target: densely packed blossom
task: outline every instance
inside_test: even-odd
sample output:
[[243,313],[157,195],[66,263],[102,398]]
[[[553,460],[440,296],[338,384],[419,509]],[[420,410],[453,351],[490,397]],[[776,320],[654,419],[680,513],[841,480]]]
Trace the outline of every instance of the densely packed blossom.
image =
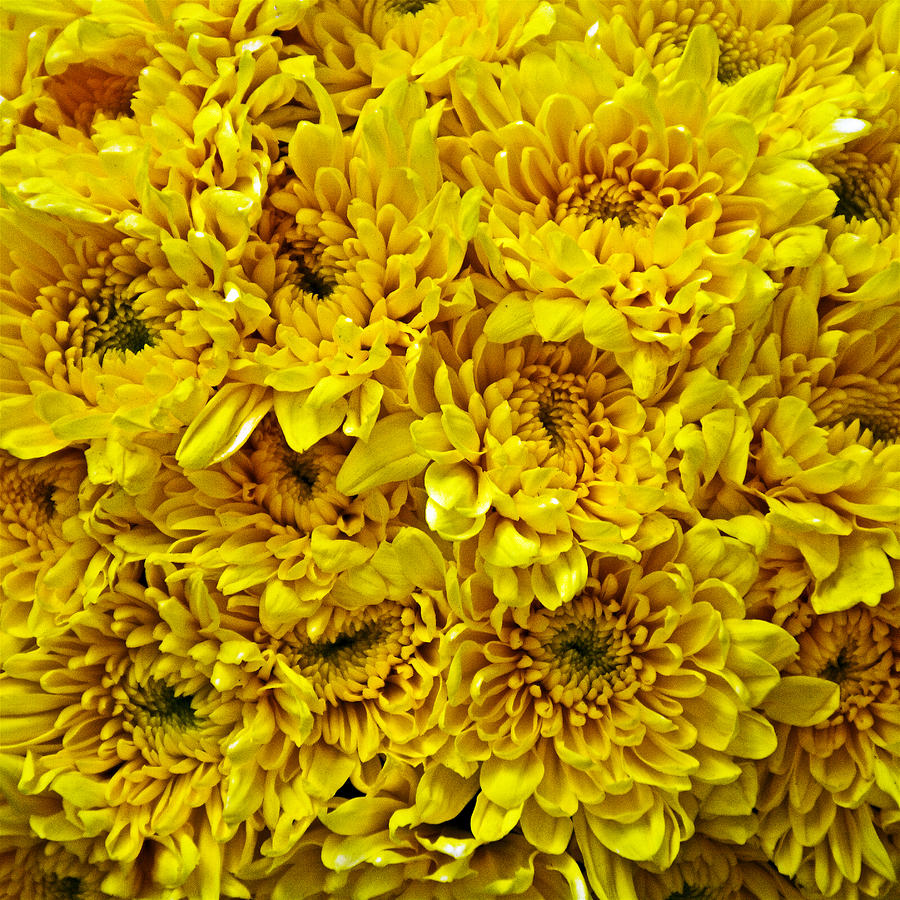
[[0,896],[30,900],[489,900],[900,900],[900,0],[0,0]]

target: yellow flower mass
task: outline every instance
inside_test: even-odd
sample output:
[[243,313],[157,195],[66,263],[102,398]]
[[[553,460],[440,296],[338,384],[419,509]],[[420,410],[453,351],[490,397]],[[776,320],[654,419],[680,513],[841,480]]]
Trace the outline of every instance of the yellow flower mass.
[[900,0],[0,0],[0,895],[30,900],[779,900],[899,900],[900,810]]

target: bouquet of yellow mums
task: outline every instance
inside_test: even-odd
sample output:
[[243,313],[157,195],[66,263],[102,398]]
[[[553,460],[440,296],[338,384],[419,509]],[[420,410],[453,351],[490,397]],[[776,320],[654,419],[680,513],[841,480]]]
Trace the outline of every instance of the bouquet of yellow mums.
[[900,0],[0,0],[0,302],[0,587],[0,897],[21,900],[483,900],[867,900],[900,894]]

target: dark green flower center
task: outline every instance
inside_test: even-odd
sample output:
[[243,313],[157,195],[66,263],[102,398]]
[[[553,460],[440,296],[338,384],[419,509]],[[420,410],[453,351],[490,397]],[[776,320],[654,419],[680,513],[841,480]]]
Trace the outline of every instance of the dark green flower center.
[[384,638],[384,629],[378,621],[362,622],[356,629],[351,623],[350,630],[339,634],[333,639],[329,641],[313,642],[302,648],[298,654],[298,662],[301,668],[327,663],[340,671],[345,671],[352,666],[363,664],[366,658],[377,648]]
[[854,648],[851,646],[845,646],[840,648],[836,657],[829,661],[819,674],[820,677],[840,685],[855,673],[857,667],[854,660]]
[[574,621],[559,629],[548,641],[548,646],[555,658],[557,670],[566,671],[577,680],[586,679],[593,681],[599,678],[605,678],[619,669],[622,664],[615,652],[616,644],[614,630],[605,624],[582,621]]
[[65,876],[61,878],[55,873],[48,873],[43,876],[43,896],[50,900],[83,900],[82,887],[80,878],[70,876]]
[[669,894],[666,900],[712,900],[712,894],[708,888],[685,884],[681,890],[673,893]]
[[126,352],[138,353],[146,347],[156,344],[159,334],[153,324],[142,318],[139,311],[134,308],[133,298],[125,299],[118,288],[107,288],[102,291],[98,299],[90,302],[91,316],[85,322],[83,353],[96,355],[102,361],[108,352],[113,351],[124,357]]
[[293,275],[293,281],[300,289],[315,296],[320,299],[326,299],[331,295],[334,289],[334,284],[321,272],[315,269],[302,260],[298,260],[296,264],[296,269]]
[[315,463],[315,455],[309,451],[303,453],[287,450],[283,456],[283,460],[287,475],[291,478],[296,487],[296,493],[302,500],[308,500],[313,496],[319,477],[319,469]]
[[844,151],[819,163],[820,170],[829,177],[831,189],[838,197],[833,216],[858,221],[875,220],[884,228],[889,228],[890,216],[890,206],[887,200],[889,180],[878,165],[873,165],[865,155],[857,151]]
[[385,0],[385,8],[389,11],[401,14],[415,14],[419,12],[426,6],[437,2],[437,0]]
[[138,723],[144,726],[172,726],[181,730],[197,729],[199,723],[192,705],[193,695],[177,694],[174,688],[165,682],[151,677],[147,682],[131,692],[132,706]]
[[0,498],[3,508],[3,517],[9,521],[16,521],[32,531],[46,525],[56,514],[56,503],[54,499],[56,488],[54,484],[34,476],[21,475],[14,464],[3,469],[4,476],[0,485]]
[[538,405],[538,418],[542,426],[555,445],[562,444],[562,438],[560,432],[562,424],[563,414],[561,410],[550,402],[545,400],[541,400]]
[[724,85],[732,85],[751,72],[756,71],[759,67],[758,61],[747,55],[745,49],[740,46],[724,41],[720,41],[720,53],[717,71],[717,80]]

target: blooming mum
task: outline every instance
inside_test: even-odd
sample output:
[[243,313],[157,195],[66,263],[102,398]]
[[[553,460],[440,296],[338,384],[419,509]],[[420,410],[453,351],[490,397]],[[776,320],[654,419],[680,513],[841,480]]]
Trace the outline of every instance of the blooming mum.
[[244,441],[270,404],[291,447],[299,453],[340,426],[350,435],[368,439],[383,404],[389,412],[397,411],[396,399],[385,398],[386,386],[394,385],[391,357],[403,354],[429,324],[475,305],[469,287],[457,279],[474,225],[473,194],[462,199],[456,186],[443,181],[434,144],[435,110],[426,111],[423,92],[399,80],[364,112],[351,138],[343,135],[329,97],[316,87],[321,113],[320,123],[301,122],[291,140],[286,165],[290,167],[284,186],[268,195],[274,211],[280,211],[280,220],[266,223],[264,233],[274,243],[264,264],[257,254],[259,277],[275,291],[272,321],[260,324],[266,339],[249,342],[233,366],[234,391],[220,393],[187,432],[178,454],[181,464],[197,468],[231,453],[241,442],[227,443],[214,423],[224,420],[241,424],[240,438]]
[[422,418],[410,426],[414,447],[425,459],[426,521],[441,537],[456,544],[459,557],[474,560],[491,576],[497,596],[505,604],[524,606],[533,596],[550,609],[572,598],[585,581],[585,553],[597,550],[635,558],[640,547],[663,539],[669,527],[659,509],[665,502],[665,462],[658,448],[666,423],[649,418],[611,354],[599,353],[582,339],[562,344],[544,344],[531,337],[505,345],[489,341],[480,331],[485,317],[478,315],[459,328],[453,343],[438,331],[421,346],[409,372],[410,402]]
[[656,871],[644,866],[626,863],[605,848],[596,848],[584,861],[592,883],[599,896],[615,897],[619,900],[747,900],[804,900],[804,896],[790,880],[773,869],[764,854],[752,844],[735,845],[698,835],[685,842],[672,865],[663,871]]
[[695,31],[676,72],[661,83],[643,69],[618,87],[610,60],[570,49],[555,56],[530,53],[517,70],[506,69],[498,86],[487,70],[474,64],[455,73],[466,135],[440,139],[446,169],[460,186],[475,185],[483,189],[482,228],[475,243],[480,272],[472,277],[481,303],[491,311],[485,333],[499,341],[536,333],[546,340],[564,340],[579,332],[600,349],[612,351],[642,398],[652,397],[664,386],[673,367],[697,366],[721,358],[734,331],[752,333],[775,290],[761,266],[806,265],[821,248],[825,236],[817,223],[829,214],[824,177],[795,155],[760,155],[760,131],[771,110],[781,69],[770,66],[725,90],[718,104],[708,100],[716,42],[710,28]]
[[832,216],[842,220],[846,231],[859,233],[874,241],[885,240],[896,234],[900,225],[900,110],[900,79],[895,71],[886,76],[879,92],[871,91],[881,102],[869,104],[875,108],[861,110],[869,126],[865,133],[816,158],[816,165],[828,178],[831,189],[838,197]]
[[[304,681],[276,659],[261,702],[259,679],[229,677],[228,669],[215,670],[215,654],[224,638],[215,636],[219,609],[198,577],[184,581],[151,567],[145,576],[150,586],[122,578],[92,606],[72,616],[65,631],[38,636],[36,644],[5,660],[0,685],[5,713],[0,733],[1,750],[22,760],[18,791],[27,796],[55,798],[62,812],[43,821],[32,815],[31,824],[40,836],[53,840],[60,832],[60,819],[68,835],[101,841],[107,857],[127,867],[145,859],[153,877],[163,886],[184,887],[191,897],[214,898],[228,885],[233,856],[264,823],[275,831],[306,825],[314,812],[286,758],[285,745],[298,747],[310,726],[309,701],[316,702]],[[258,826],[249,821],[257,806],[245,796],[258,778],[267,783],[267,808]],[[270,705],[291,710],[279,720],[278,742]],[[265,743],[276,761],[259,751]]]
[[765,764],[758,804],[761,842],[779,870],[826,896],[878,896],[896,876],[885,831],[878,825],[881,810],[900,811],[900,792],[896,783],[897,749],[900,745],[900,716],[897,708],[900,636],[896,588],[874,610],[862,604],[843,611],[817,614],[809,600],[801,596],[782,626],[798,640],[798,657],[784,671],[792,676],[813,677],[835,684],[839,697],[835,708],[826,707],[809,720],[797,712],[778,725],[779,748]]
[[753,425],[746,476],[723,490],[722,481],[715,482],[701,508],[712,515],[764,514],[771,531],[769,543],[799,548],[816,582],[811,601],[820,613],[845,608],[861,601],[873,606],[894,584],[890,561],[900,554],[898,526],[900,491],[897,433],[897,406],[900,395],[900,358],[893,335],[900,326],[893,279],[898,271],[896,261],[881,270],[873,259],[885,259],[886,247],[869,244],[853,234],[835,240],[816,274],[789,275],[774,305],[768,336],[762,341],[746,374],[733,374],[734,382],[755,383],[747,404]]
[[[171,267],[157,242],[125,237],[111,227],[49,216],[16,206],[14,216],[5,210],[10,235],[2,279],[2,365],[4,433],[1,446],[18,456],[32,458],[72,445],[96,442],[98,466],[120,470],[123,482],[134,492],[151,477],[159,460],[132,440],[146,432],[174,433],[191,420],[222,375],[227,345],[240,339],[228,316],[211,310]],[[105,441],[119,436],[118,447],[103,451]],[[118,480],[115,474],[97,473],[95,481]]]
[[5,57],[16,64],[6,66],[3,95],[8,102],[12,128],[20,132],[22,126],[38,128],[47,133],[60,134],[69,142],[79,141],[73,129],[88,135],[108,122],[131,115],[131,105],[141,68],[153,58],[155,42],[163,40],[167,33],[166,22],[159,9],[142,2],[128,4],[112,14],[88,0],[52,0],[31,10],[25,5],[4,14]]
[[172,8],[174,39],[156,44],[156,57],[141,73],[138,90],[132,105],[142,147],[149,147],[149,177],[154,185],[181,193],[190,201],[192,190],[210,194],[212,204],[220,214],[228,248],[235,256],[240,254],[241,241],[235,239],[242,223],[258,221],[271,167],[279,155],[278,139],[287,140],[300,117],[308,115],[309,93],[303,82],[312,75],[312,60],[287,59],[274,28],[291,26],[299,17],[304,4],[294,0],[274,6],[261,0],[226,0],[212,3],[180,5]]
[[[194,625],[186,611],[173,606],[171,646],[199,661],[221,691],[232,688],[243,698],[257,696],[258,711],[247,716],[243,730],[229,740],[227,752],[233,766],[224,808],[225,820],[235,826],[249,817],[261,817],[272,834],[265,842],[265,855],[282,854],[310,823],[295,811],[315,813],[321,804],[331,802],[348,779],[359,779],[368,764],[384,755],[419,762],[432,756],[447,739],[437,725],[445,700],[445,628],[449,614],[447,595],[456,581],[431,540],[409,527],[381,545],[369,564],[342,576],[320,608],[310,617],[296,612],[290,590],[280,592],[281,608],[263,609],[249,592],[229,598],[227,613],[207,603],[207,618]],[[266,799],[274,791],[281,806]],[[189,586],[199,578],[196,572],[188,577]]]
[[[329,597],[330,604],[280,639],[298,671],[308,679],[321,703],[307,745],[310,753],[306,770],[311,795],[330,801],[335,791],[359,766],[383,752],[395,758],[419,762],[432,756],[447,739],[437,725],[445,703],[446,627],[449,616],[447,595],[455,590],[456,570],[447,566],[434,543],[416,529],[405,528],[391,541],[384,541],[370,563],[340,579]],[[321,764],[321,756],[343,755],[328,773]],[[345,772],[341,781],[334,783],[336,772]]]
[[663,869],[673,862],[681,842],[692,835],[698,805],[693,793],[703,783],[725,785],[742,777],[737,760],[766,758],[776,747],[771,725],[751,708],[779,681],[774,659],[783,662],[793,655],[793,638],[774,624],[745,621],[741,597],[756,573],[752,558],[740,544],[724,539],[706,523],[674,537],[633,564],[593,555],[586,585],[578,597],[550,612],[539,607],[511,609],[498,616],[490,590],[476,578],[468,582],[460,613],[465,623],[455,631],[445,728],[455,736],[455,751],[465,760],[480,761],[480,793],[473,815],[476,837],[493,841],[519,823],[524,835],[537,849],[557,853],[568,844],[574,817],[576,838],[586,857],[600,844],[629,859],[651,861]]
[[323,825],[309,830],[293,852],[283,859],[255,863],[242,873],[254,896],[264,899],[286,896],[315,900],[336,896],[366,896],[387,900],[415,897],[419,900],[480,900],[500,895],[530,900],[551,900],[587,898],[587,884],[576,860],[567,853],[549,854],[537,852],[520,834],[510,835],[490,844],[473,839],[468,824],[471,787],[467,780],[437,765],[419,769],[389,760],[364,784],[365,794],[340,801],[333,810],[321,815]]
[[580,41],[590,50],[606,53],[623,75],[633,74],[642,63],[649,62],[658,78],[677,70],[692,35],[705,26],[713,31],[718,48],[713,72],[717,81],[708,87],[714,96],[720,86],[727,87],[768,66],[779,64],[785,66],[777,88],[774,126],[765,140],[780,141],[788,127],[798,128],[805,137],[820,136],[824,111],[829,107],[851,109],[860,87],[851,70],[863,40],[868,20],[857,7],[839,3],[771,2],[746,4],[732,0],[709,2],[674,0],[661,4],[641,0],[631,3],[617,2],[599,6],[578,0],[564,20],[567,34]]
[[122,554],[115,551],[106,536],[129,528],[132,523],[117,521],[102,509],[102,497],[106,490],[87,483],[87,466],[83,454],[75,450],[64,450],[44,457],[20,460],[0,450],[0,497],[2,508],[0,523],[0,540],[3,546],[0,576],[3,591],[2,618],[5,638],[27,639],[64,621],[65,617],[94,602],[103,588],[115,578]]
[[[354,441],[340,432],[325,436],[301,454],[289,447],[274,415],[270,412],[254,430],[247,444],[224,461],[204,469],[182,471],[172,456],[166,456],[150,490],[135,501],[145,516],[173,540],[162,552],[165,557],[200,567],[208,574],[218,574],[217,588],[229,595],[258,586],[262,586],[261,619],[273,630],[312,614],[342,572],[362,564],[374,554],[380,543],[399,528],[397,517],[409,497],[405,483],[390,483],[351,497],[338,490],[334,482]],[[290,594],[289,606],[282,598]]]
[[294,30],[282,35],[286,45],[316,55],[317,76],[333,97],[339,114],[351,123],[358,115],[366,101],[377,96],[390,80],[401,76],[422,85],[434,101],[449,94],[448,73],[466,58],[498,63],[519,58],[531,41],[550,32],[564,3],[529,0],[515,4],[486,4],[477,0],[353,0],[349,3],[327,0],[312,7]]

